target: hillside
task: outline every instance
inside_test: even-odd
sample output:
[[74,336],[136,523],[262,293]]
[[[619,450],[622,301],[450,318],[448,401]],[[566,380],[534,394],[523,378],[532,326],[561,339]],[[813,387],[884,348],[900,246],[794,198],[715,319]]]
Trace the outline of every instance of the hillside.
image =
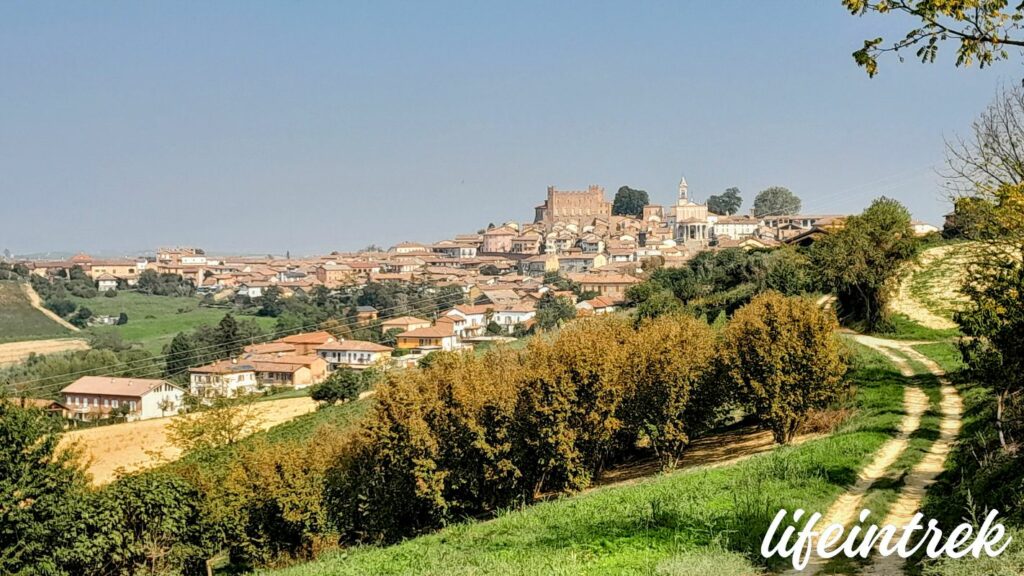
[[[576,496],[504,513],[489,521],[464,523],[390,547],[361,547],[330,555],[316,562],[266,574],[285,576],[310,576],[351,574],[756,574],[763,570],[756,550],[775,510],[798,507],[824,511],[843,494],[883,515],[904,493],[903,478],[911,478],[928,453],[937,449],[942,396],[936,378],[915,375],[924,372],[919,361],[897,343],[876,339],[869,342],[894,346],[881,352],[858,346],[858,365],[853,376],[857,391],[855,414],[833,435],[796,446],[785,447],[726,466],[692,469],[655,476],[638,482],[595,489]],[[914,385],[923,404],[918,405],[905,398],[905,387]],[[858,489],[857,475],[877,479]],[[839,565],[827,567],[829,572],[848,573]],[[774,564],[769,568],[783,570],[785,564]],[[901,374],[894,361],[907,373]]]
[[[228,310],[199,306],[199,299],[192,297],[157,296],[125,291],[112,298],[101,296],[90,298],[70,297],[75,304],[89,308],[97,316],[117,316],[123,312],[128,316],[128,323],[121,326],[93,326],[86,330],[92,333],[116,332],[127,342],[139,344],[146,350],[157,353],[179,332],[189,331],[202,324],[216,325]],[[252,317],[265,328],[271,328],[275,322],[274,318]]]
[[20,283],[12,281],[0,281],[0,343],[57,338],[71,335],[72,331],[62,325],[34,306]]
[[904,315],[914,322],[928,329],[941,330],[957,329],[952,315],[967,301],[959,290],[965,278],[965,265],[970,254],[971,244],[965,242],[934,247],[922,252],[915,263],[910,266],[901,278],[898,291],[890,305],[893,312]]

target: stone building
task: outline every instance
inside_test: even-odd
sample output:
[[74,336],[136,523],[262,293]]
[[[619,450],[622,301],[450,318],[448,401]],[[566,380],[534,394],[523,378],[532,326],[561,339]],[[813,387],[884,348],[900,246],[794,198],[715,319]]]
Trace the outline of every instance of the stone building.
[[553,186],[549,186],[547,200],[535,208],[535,223],[539,223],[548,228],[558,222],[575,224],[579,226],[588,225],[598,218],[608,220],[611,216],[612,203],[605,200],[603,187],[591,184],[586,191],[560,191]]

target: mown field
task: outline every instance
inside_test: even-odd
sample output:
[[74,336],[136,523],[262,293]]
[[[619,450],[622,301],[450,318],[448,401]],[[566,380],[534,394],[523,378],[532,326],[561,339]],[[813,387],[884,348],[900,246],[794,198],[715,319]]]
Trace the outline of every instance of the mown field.
[[[228,310],[218,308],[201,307],[199,298],[187,297],[155,296],[131,292],[119,292],[116,297],[108,298],[102,295],[89,299],[71,297],[72,301],[91,310],[96,316],[117,316],[124,311],[128,317],[128,323],[120,326],[95,326],[88,329],[86,333],[118,332],[126,342],[141,344],[144,349],[157,353],[179,332],[189,331],[202,324],[216,325]],[[266,329],[272,328],[275,322],[274,318],[252,317]]]
[[[883,356],[858,347],[858,364],[853,376],[856,386],[855,413],[835,434],[719,468],[700,468],[660,475],[636,483],[595,489],[583,494],[504,513],[489,521],[470,521],[390,547],[358,547],[330,554],[315,562],[278,571],[258,572],[283,576],[309,576],[355,574],[439,575],[444,574],[748,574],[760,571],[758,547],[773,516],[780,508],[824,510],[854,479],[876,449],[894,434],[903,412],[903,386],[906,382]],[[912,445],[898,467],[910,468],[921,455],[923,440]],[[882,494],[872,503],[883,509],[888,498]],[[930,423],[923,427],[922,437],[934,432]]]
[[0,342],[13,342],[25,340],[33,340],[64,337],[72,335],[71,331],[57,323],[37,309],[33,307],[18,282],[10,281],[0,281]]

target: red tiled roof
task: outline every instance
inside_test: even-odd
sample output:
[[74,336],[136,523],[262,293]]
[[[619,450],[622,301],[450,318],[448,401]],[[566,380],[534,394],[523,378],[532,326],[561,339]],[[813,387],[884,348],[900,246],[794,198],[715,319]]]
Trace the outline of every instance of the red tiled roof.
[[329,332],[323,331],[318,331],[316,332],[304,333],[296,334],[284,337],[277,340],[274,342],[292,344],[323,344],[334,338]]

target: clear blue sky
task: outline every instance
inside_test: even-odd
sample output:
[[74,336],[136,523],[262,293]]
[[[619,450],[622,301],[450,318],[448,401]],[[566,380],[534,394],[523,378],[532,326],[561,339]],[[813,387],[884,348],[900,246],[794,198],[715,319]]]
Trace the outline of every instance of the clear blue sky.
[[673,2],[372,2],[1,2],[0,21],[0,246],[21,253],[49,250],[142,250],[164,245],[198,245],[213,251],[310,253],[410,240],[434,240],[509,219],[528,220],[550,184],[567,189],[602,184],[610,197],[621,184],[648,190],[654,202],[671,202],[681,173],[699,199],[738,185],[747,201],[769,185],[785,185],[802,197],[806,212],[857,212],[883,192],[906,203],[918,218],[938,223],[947,206],[932,167],[942,164],[943,137],[965,131],[999,84],[1020,82],[1020,57],[987,70],[953,68],[948,58],[931,65],[885,59],[879,77],[869,80],[849,55],[867,37],[905,33],[909,21],[895,17],[850,17],[837,0]]

